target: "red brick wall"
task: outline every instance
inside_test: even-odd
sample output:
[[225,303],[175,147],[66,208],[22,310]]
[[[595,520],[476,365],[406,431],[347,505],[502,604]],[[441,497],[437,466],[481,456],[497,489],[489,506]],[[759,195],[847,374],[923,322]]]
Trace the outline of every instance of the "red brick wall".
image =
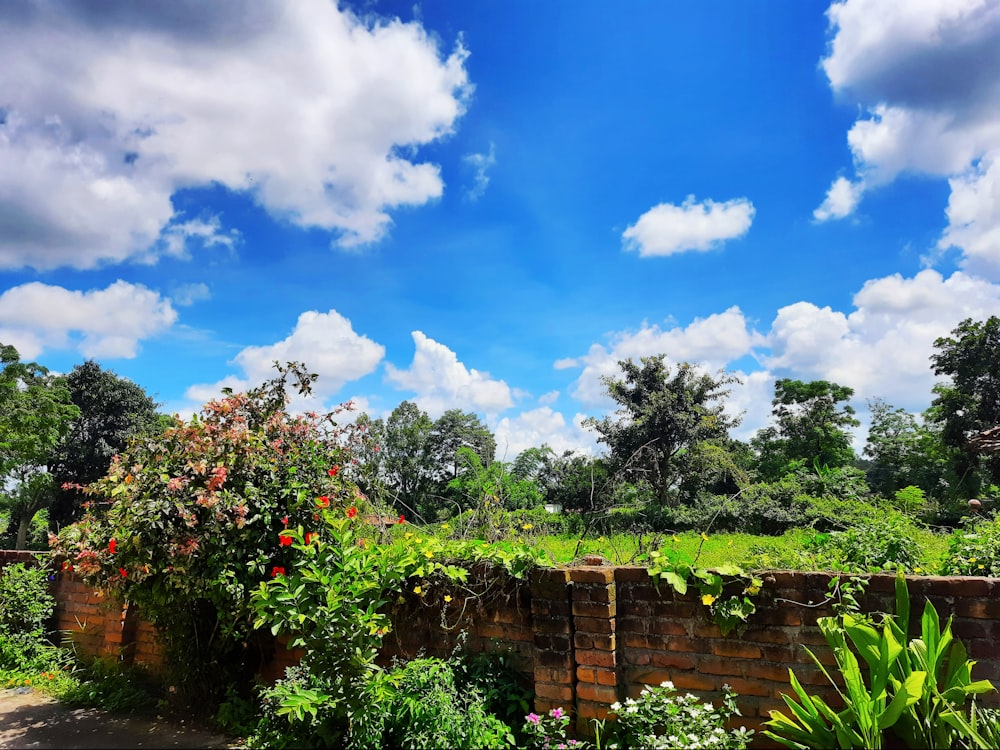
[[[479,569],[468,584],[486,593],[483,597],[466,599],[458,588],[450,592],[452,601],[444,602],[445,591],[408,592],[393,611],[394,630],[386,640],[383,658],[450,654],[464,629],[466,650],[502,649],[516,653],[517,663],[534,686],[537,713],[559,706],[575,711],[580,732],[590,730],[590,719],[604,717],[614,701],[637,695],[643,685],[671,680],[679,690],[709,696],[727,684],[737,691],[744,724],[758,729],[771,709],[784,707],[779,695],[788,690],[788,669],[792,667],[803,684],[832,700],[834,693],[802,647],[809,646],[825,665],[834,661],[816,625],[817,618],[832,613],[824,603],[830,578],[829,574],[774,571],[762,574],[764,587],[757,599],[757,611],[744,626],[724,637],[695,594],[676,595],[666,583],[656,587],[643,567],[582,567],[535,570],[530,581],[517,581]],[[954,635],[965,643],[971,658],[978,661],[973,678],[1000,681],[1000,579],[916,577],[907,580],[911,596],[911,635],[917,634],[924,601],[930,600],[944,620],[954,614]],[[69,632],[82,655],[110,655],[156,669],[161,657],[152,627],[118,604],[109,603],[70,574],[59,573],[54,584],[59,629]],[[867,611],[894,611],[894,576],[873,576],[861,603]],[[301,657],[301,652],[288,651],[279,640],[261,675],[273,681]],[[980,702],[1000,706],[1000,694],[983,695]],[[0,551],[0,564],[22,558]]]

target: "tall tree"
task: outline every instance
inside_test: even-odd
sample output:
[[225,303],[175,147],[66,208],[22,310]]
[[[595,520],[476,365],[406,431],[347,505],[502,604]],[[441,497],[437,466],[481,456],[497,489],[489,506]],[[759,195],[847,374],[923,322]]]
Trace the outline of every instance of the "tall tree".
[[433,423],[427,414],[410,401],[404,401],[394,409],[385,422],[383,434],[385,439],[380,448],[380,466],[385,483],[392,494],[396,505],[403,512],[424,514],[428,507],[427,496],[433,477],[427,462],[428,444]]
[[114,455],[123,452],[133,437],[159,432],[161,425],[156,403],[140,386],[110,370],[104,370],[95,361],[89,360],[77,366],[67,375],[65,380],[72,402],[79,410],[79,416],[72,422],[69,430],[56,448],[52,470],[56,486],[56,498],[50,511],[50,525],[54,531],[80,517],[83,496],[78,487],[85,486],[104,476]]
[[[948,382],[935,385],[936,396],[928,413],[942,426],[942,438],[945,444],[958,449],[955,459],[955,471],[960,477],[973,478],[976,469],[982,466],[993,484],[1000,484],[1000,454],[990,454],[982,458],[968,446],[970,438],[1000,424],[1000,318],[992,316],[985,321],[964,320],[951,332],[951,336],[937,339],[933,345],[938,351],[930,357],[934,374],[948,378]],[[978,481],[965,481],[967,495],[976,492]]]
[[939,495],[943,489],[943,479],[947,470],[949,450],[942,443],[939,429],[920,420],[914,415],[902,409],[893,407],[882,399],[873,399],[868,402],[871,419],[868,437],[864,452],[870,463],[866,470],[867,478],[872,490],[888,497],[906,486],[917,486],[929,495]]
[[12,524],[16,523],[15,548],[24,548],[31,522],[37,513],[51,504],[54,494],[54,484],[49,470],[53,461],[55,448],[69,429],[71,423],[79,414],[79,410],[72,402],[63,377],[51,375],[47,369],[35,363],[22,362],[14,346],[0,344],[0,429],[0,492],[4,492],[3,500],[9,511]]
[[610,396],[619,406],[614,415],[598,420],[591,418],[587,423],[598,431],[600,441],[609,446],[614,465],[628,475],[649,481],[660,504],[676,504],[680,499],[675,490],[682,480],[691,455],[703,443],[720,443],[728,438],[728,431],[739,424],[739,419],[727,415],[721,402],[728,393],[725,386],[738,381],[727,373],[713,377],[684,362],[672,372],[664,362],[665,354],[641,358],[639,365],[629,359],[618,362],[624,377],[602,377]]
[[826,381],[804,381],[780,378],[775,385],[775,395],[772,401],[772,415],[776,425],[759,431],[751,441],[759,456],[759,469],[762,475],[771,479],[780,477],[801,465],[835,468],[851,464],[855,459],[850,428],[859,425],[852,407],[846,403],[853,395],[853,389]]
[[469,448],[478,456],[482,465],[487,466],[493,461],[496,451],[496,442],[492,433],[476,414],[455,409],[451,409],[444,412],[432,425],[427,442],[427,451],[430,470],[438,481],[445,483],[457,478],[467,465],[467,461],[461,460],[458,454],[460,448]]

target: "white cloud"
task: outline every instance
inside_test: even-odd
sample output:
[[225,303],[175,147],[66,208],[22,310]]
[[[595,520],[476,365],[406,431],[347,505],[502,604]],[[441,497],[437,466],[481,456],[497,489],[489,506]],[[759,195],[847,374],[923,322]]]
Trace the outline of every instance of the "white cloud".
[[560,395],[560,391],[554,390],[538,396],[538,402],[540,405],[547,406],[555,403],[558,399]]
[[474,202],[484,195],[490,181],[489,171],[496,164],[495,149],[495,144],[491,141],[488,153],[472,153],[463,157],[463,161],[475,170],[473,186],[467,192],[467,197]]
[[410,368],[404,370],[397,368],[390,363],[386,364],[386,380],[399,389],[412,391],[417,394],[415,400],[424,411],[435,418],[451,407],[490,414],[496,414],[514,405],[511,390],[505,381],[492,379],[489,374],[468,368],[458,360],[456,353],[417,330],[412,335],[416,349]]
[[854,210],[861,197],[863,186],[859,183],[852,182],[844,177],[838,177],[832,184],[822,205],[814,211],[814,218],[819,221],[824,221],[831,218],[842,218],[851,214]]
[[319,376],[312,386],[313,396],[307,399],[295,396],[290,407],[293,411],[324,410],[324,403],[347,383],[374,372],[386,353],[383,346],[354,331],[350,321],[332,309],[327,313],[308,311],[301,314],[293,331],[284,339],[273,344],[244,347],[232,361],[241,368],[242,375],[231,375],[214,384],[195,384],[188,388],[185,395],[189,399],[198,403],[218,397],[223,387],[231,387],[236,392],[261,384],[277,375],[272,363],[303,362],[308,371]]
[[168,300],[144,286],[118,281],[103,289],[96,289],[82,292],[36,282],[13,287],[0,295],[0,341],[15,345],[24,358],[36,358],[43,350],[72,348],[89,358],[133,358],[141,340],[152,337],[171,327],[178,316]]
[[642,357],[666,353],[670,362],[690,362],[702,365],[706,370],[713,371],[751,352],[752,348],[764,340],[760,335],[748,327],[748,323],[739,308],[735,306],[723,312],[694,320],[687,328],[676,327],[665,330],[656,325],[644,324],[637,332],[626,331],[612,334],[609,347],[601,344],[593,344],[585,356],[578,358],[584,369],[573,387],[572,394],[585,404],[609,406],[601,377],[619,374],[618,361],[626,359],[637,360]]
[[233,191],[246,191],[273,215],[298,225],[333,230],[344,247],[377,240],[388,230],[392,208],[423,204],[443,194],[439,166],[418,160],[416,148],[452,133],[471,92],[462,45],[445,54],[418,22],[361,19],[328,0],[238,0],[137,6],[124,1],[95,4],[28,3],[0,21],[0,103],[0,223],[6,227],[0,247],[0,267],[90,267],[124,260],[177,251],[176,236],[160,234],[176,219],[170,198],[177,189],[219,184]]
[[965,253],[964,267],[996,277],[1000,259],[1000,245],[994,240],[1000,230],[1000,220],[988,202],[997,180],[991,169],[1000,148],[1000,6],[990,0],[846,0],[832,4],[828,12],[832,37],[828,55],[821,63],[835,92],[862,104],[868,111],[853,124],[847,136],[854,163],[856,179],[838,178],[814,215],[819,220],[843,218],[853,212],[864,192],[895,180],[902,173],[917,173],[948,178],[953,192],[948,209],[949,224],[941,239],[941,247],[957,247]]
[[848,314],[802,302],[779,309],[768,337],[770,355],[762,358],[769,369],[781,371],[803,379],[828,379],[854,388],[859,401],[882,396],[895,405],[919,410],[929,403],[934,379],[929,360],[935,339],[948,334],[964,318],[982,319],[991,315],[1000,315],[1000,287],[957,271],[946,280],[937,271],[925,270],[910,279],[898,274],[868,281],[854,297],[854,310]]
[[[204,220],[198,219],[181,222],[176,220],[163,230],[161,241],[162,252],[173,257],[187,259],[191,257],[190,250],[191,245],[197,245],[203,248],[219,246],[232,251],[240,237],[239,232],[234,229],[224,233],[218,216],[211,216]],[[144,260],[155,261],[157,256],[151,251]]]
[[546,443],[559,455],[567,450],[592,455],[598,453],[595,434],[583,426],[584,415],[578,413],[571,424],[567,424],[563,415],[546,406],[520,413],[514,417],[505,417],[499,421],[493,429],[497,443],[497,457],[502,460],[511,461],[524,450],[533,447],[539,447]]
[[697,203],[693,195],[688,197],[681,206],[661,202],[640,216],[636,223],[628,227],[622,235],[625,250],[638,250],[640,257],[664,256],[691,250],[704,251],[717,247],[724,241],[742,236],[749,230],[755,213],[752,203],[746,197],[718,203],[710,199]]
[[947,212],[949,224],[938,244],[939,249],[958,247],[964,250],[962,267],[968,271],[993,280],[1000,280],[1000,165],[994,155],[989,155],[967,173],[949,180],[951,191]]
[[199,301],[207,300],[211,298],[211,292],[208,286],[204,283],[200,282],[182,285],[176,288],[171,295],[174,303],[179,306],[189,306]]

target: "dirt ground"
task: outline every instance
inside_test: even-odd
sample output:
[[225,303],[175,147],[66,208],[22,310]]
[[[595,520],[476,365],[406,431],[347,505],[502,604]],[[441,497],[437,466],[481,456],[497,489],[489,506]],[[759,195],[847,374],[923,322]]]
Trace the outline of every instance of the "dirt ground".
[[75,708],[61,704],[44,694],[25,688],[0,690],[0,750],[28,748],[51,749],[86,749],[175,748],[228,748],[240,746],[228,738],[179,722],[170,722],[145,718],[114,715],[100,710]]

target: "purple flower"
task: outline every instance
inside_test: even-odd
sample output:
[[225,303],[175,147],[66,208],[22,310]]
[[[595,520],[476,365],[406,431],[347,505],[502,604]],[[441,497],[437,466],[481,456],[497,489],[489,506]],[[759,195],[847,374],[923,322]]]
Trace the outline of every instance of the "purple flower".
[[561,719],[564,714],[563,709],[559,707],[550,710],[550,717],[557,719]]

